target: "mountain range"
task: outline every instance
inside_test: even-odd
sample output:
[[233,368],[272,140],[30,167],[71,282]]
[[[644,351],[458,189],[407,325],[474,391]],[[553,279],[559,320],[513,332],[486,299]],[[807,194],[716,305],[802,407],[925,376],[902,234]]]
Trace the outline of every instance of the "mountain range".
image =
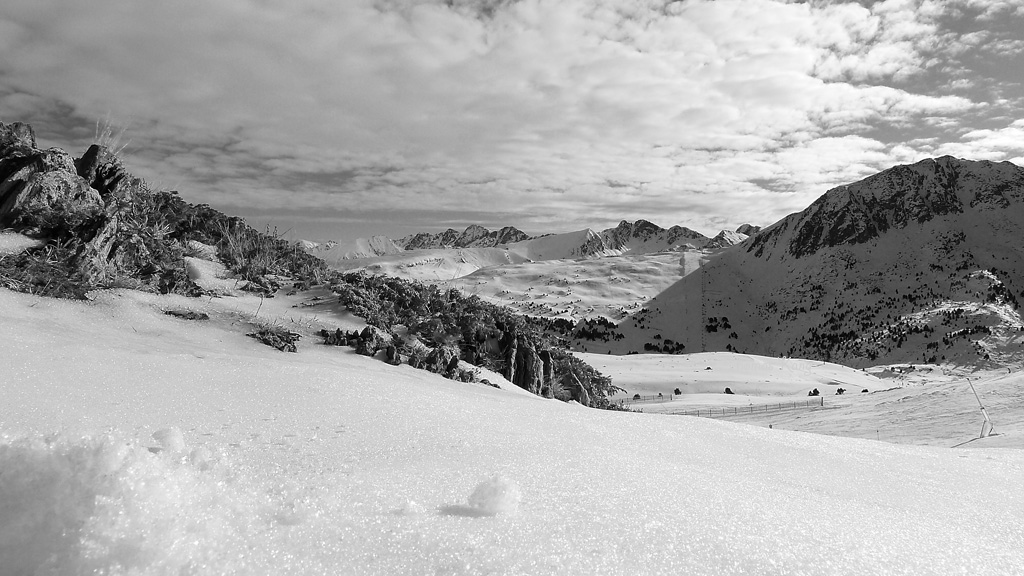
[[478,225],[471,225],[461,232],[451,228],[439,233],[416,233],[397,240],[379,235],[343,243],[335,241],[318,242],[299,241],[303,248],[333,264],[346,260],[373,258],[417,250],[503,248],[526,260],[574,259],[698,249],[726,247],[742,241],[761,228],[745,224],[736,231],[722,231],[713,239],[683,226],[673,226],[667,229],[642,219],[634,222],[622,221],[615,227],[597,231],[586,229],[564,233],[530,236],[515,227],[509,226],[493,231]]
[[1017,303],[1024,291],[1024,169],[1008,162],[969,161],[946,156],[886,170],[858,182],[829,190],[804,211],[790,215],[734,247],[707,256],[706,261],[606,334],[577,340],[577,345],[592,351],[627,353],[637,351],[688,352],[730,350],[773,356],[791,356],[828,360],[854,366],[900,363],[947,363],[975,365],[1021,365],[1024,329]]

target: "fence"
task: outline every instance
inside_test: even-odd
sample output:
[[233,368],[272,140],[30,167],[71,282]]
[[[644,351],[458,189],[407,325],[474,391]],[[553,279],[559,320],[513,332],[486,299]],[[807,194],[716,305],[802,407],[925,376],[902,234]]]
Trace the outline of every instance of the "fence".
[[618,402],[621,405],[626,405],[635,403],[654,402],[668,402],[674,400],[677,396],[673,394],[665,395],[661,394],[654,396],[642,396],[637,394],[629,398],[619,399]]
[[812,400],[772,404],[726,407],[715,407],[695,409],[690,409],[666,412],[666,414],[706,417],[719,417],[734,416],[776,411],[807,408],[823,407],[823,397],[819,397]]

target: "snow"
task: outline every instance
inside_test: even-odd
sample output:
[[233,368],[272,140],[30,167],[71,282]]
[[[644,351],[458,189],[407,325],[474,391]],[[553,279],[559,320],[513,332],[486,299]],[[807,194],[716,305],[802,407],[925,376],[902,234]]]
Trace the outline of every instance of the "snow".
[[45,243],[41,240],[32,238],[22,234],[6,230],[0,230],[0,256],[8,254],[17,254],[30,248],[41,246]]
[[[0,395],[0,564],[5,574],[745,574],[1013,574],[1024,564],[1024,454],[1018,449],[952,449],[829,436],[694,417],[597,411],[475,384],[460,383],[316,343],[311,333],[319,327],[357,322],[309,293],[263,301],[252,295],[197,300],[118,291],[94,292],[92,302],[49,300],[0,290]],[[243,325],[254,318],[286,324],[303,334],[298,354],[280,353],[244,336]],[[210,321],[187,321],[165,315],[163,309],[184,307],[209,312]],[[927,385],[907,386],[901,390],[920,399]]]
[[358,238],[352,242],[340,243],[334,241],[323,243],[307,241],[299,241],[300,246],[332,265],[347,259],[372,258],[378,256],[403,253],[403,249],[392,240],[384,236],[377,235],[369,238]]
[[755,397],[804,396],[814,388],[819,388],[822,393],[833,394],[840,387],[850,390],[889,388],[891,385],[868,373],[836,364],[804,359],[786,359],[720,352],[681,355],[643,354],[619,356],[604,354],[576,353],[581,359],[612,378],[615,385],[626,390],[624,396],[663,394],[667,396],[678,387],[685,397],[701,393],[713,393],[719,398],[727,386],[736,394]]
[[[526,259],[534,261],[545,260],[560,260],[578,258],[584,258],[592,255],[585,252],[584,247],[591,243],[600,243],[600,237],[598,233],[588,228],[583,230],[565,233],[547,235],[514,243],[508,245],[508,249]],[[609,251],[602,255],[609,255],[617,251]]]

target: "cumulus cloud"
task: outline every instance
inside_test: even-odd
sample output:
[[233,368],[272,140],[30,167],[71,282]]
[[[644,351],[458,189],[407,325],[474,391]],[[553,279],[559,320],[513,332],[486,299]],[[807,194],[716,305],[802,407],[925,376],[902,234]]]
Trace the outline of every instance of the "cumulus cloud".
[[[297,4],[253,0],[150,2],[99,0],[86,4],[39,0],[6,8],[0,21],[0,120],[31,120],[44,140],[77,149],[89,144],[95,120],[109,114],[130,124],[129,164],[146,179],[233,212],[316,223],[304,236],[346,235],[363,214],[368,226],[437,228],[439,220],[516,226],[544,233],[637,218],[700,228],[748,221],[763,224],[805,205],[826,189],[898,163],[957,146],[989,156],[1021,154],[972,124],[999,116],[1024,117],[992,65],[977,65],[989,57],[1012,62],[1020,50],[1021,2],[894,0],[872,3],[793,3],[770,0],[473,0],[313,0]],[[335,234],[328,227],[333,218],[346,232]]]

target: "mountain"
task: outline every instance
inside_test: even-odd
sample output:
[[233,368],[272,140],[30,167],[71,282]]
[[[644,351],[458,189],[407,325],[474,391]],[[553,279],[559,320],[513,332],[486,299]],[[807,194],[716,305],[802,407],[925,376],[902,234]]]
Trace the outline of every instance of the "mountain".
[[576,342],[592,352],[668,351],[681,352],[735,350],[774,356],[792,356],[828,360],[854,366],[899,363],[945,362],[973,366],[1021,364],[1024,329],[1016,299],[1024,294],[1024,250],[1019,239],[1024,236],[1024,169],[1013,164],[961,160],[949,156],[892,168],[861,181],[829,190],[803,212],[792,214],[736,246],[707,257],[702,266],[647,303],[645,307],[609,333]]
[[735,232],[748,236],[752,236],[760,232],[763,229],[759,226],[755,226],[750,224],[743,224],[736,229]]
[[368,238],[360,238],[348,243],[340,243],[336,241],[318,242],[300,241],[299,245],[308,252],[322,259],[329,264],[335,263],[341,260],[368,258],[400,253],[404,250],[388,237],[379,235]]
[[747,235],[737,232],[722,230],[721,232],[709,241],[704,247],[707,249],[717,249],[726,248],[740,243],[747,239]]
[[615,227],[596,232],[592,229],[542,236],[510,245],[509,249],[531,260],[574,259],[595,258],[628,254],[646,254],[702,248],[709,240],[706,236],[684,227],[676,226],[666,229],[642,219],[632,223],[624,220]]
[[640,219],[633,223],[623,220],[614,228],[606,229],[599,233],[604,245],[604,251],[617,251],[621,253],[641,253],[671,251],[686,248],[693,249],[703,247],[709,240],[706,236],[687,228],[679,226],[674,226],[668,229],[664,229],[648,221]]
[[688,228],[677,226],[665,229],[645,220],[638,220],[633,223],[623,220],[618,226],[597,232],[590,229],[532,237],[509,225],[493,232],[479,225],[471,225],[461,232],[451,228],[439,233],[416,233],[394,241],[381,235],[367,239],[361,238],[343,245],[333,241],[325,243],[300,241],[299,246],[335,265],[345,259],[360,259],[397,254],[404,251],[423,250],[507,247],[520,257],[532,260],[577,259],[620,255],[628,253],[639,254],[702,248],[709,242],[709,238]]
[[451,228],[438,234],[420,233],[407,236],[395,242],[396,245],[407,250],[434,248],[487,248],[526,240],[531,238],[521,231],[508,225],[496,231],[491,231],[479,225],[471,225],[461,233]]

